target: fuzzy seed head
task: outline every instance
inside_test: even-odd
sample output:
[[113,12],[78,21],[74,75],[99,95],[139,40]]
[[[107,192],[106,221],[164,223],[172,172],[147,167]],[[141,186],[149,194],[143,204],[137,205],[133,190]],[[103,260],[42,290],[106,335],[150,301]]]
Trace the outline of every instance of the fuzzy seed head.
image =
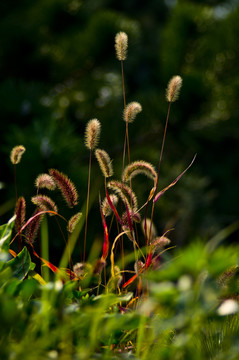
[[128,41],[128,37],[126,33],[124,32],[120,32],[116,34],[115,39],[115,44],[116,56],[118,60],[122,61],[126,59],[127,55]]
[[[32,244],[34,241],[38,233],[42,219],[43,219],[44,215],[38,215],[40,216],[35,216],[33,220],[31,221],[27,227],[26,232],[26,237],[25,241],[30,244]],[[35,215],[37,215],[39,211],[39,209],[38,208],[34,214]]]
[[[136,213],[132,211],[129,212],[129,213],[131,220],[132,224],[133,222],[140,223],[141,221],[141,217],[139,213]],[[122,215],[122,224],[125,225],[129,226],[128,224],[129,220],[128,217],[128,213],[126,212],[125,211]]]
[[35,182],[35,186],[38,188],[45,188],[49,190],[55,190],[56,186],[56,184],[54,180],[50,175],[46,174],[41,174],[36,178]]
[[107,152],[103,150],[99,149],[96,149],[95,154],[95,155],[97,159],[102,172],[105,177],[105,178],[110,177],[113,175],[113,170],[111,160]]
[[128,104],[124,110],[123,117],[124,121],[128,123],[132,123],[135,119],[138,113],[140,113],[142,110],[142,106],[137,102],[132,102]]
[[182,84],[182,78],[179,76],[175,76],[169,81],[168,86],[166,92],[166,98],[168,102],[174,102],[178,99],[180,91]]
[[91,150],[95,149],[98,144],[100,135],[101,125],[98,119],[93,119],[89,121],[86,128],[85,137],[85,144],[88,149]]
[[162,237],[156,237],[152,242],[151,240],[151,244],[153,248],[154,253],[155,252],[158,252],[162,250],[164,248],[169,245],[171,241],[166,237],[164,236],[160,236]]
[[[112,212],[112,210],[109,204],[107,197],[105,197],[105,198],[102,202],[102,210],[103,214],[105,217],[110,215]],[[111,200],[111,201],[114,206],[115,208],[118,202],[118,198],[115,194],[111,194],[109,195]]]
[[136,161],[128,165],[124,170],[122,177],[123,182],[128,182],[134,177],[139,174],[143,174],[150,178],[154,180],[154,183],[156,183],[157,178],[157,174],[155,170],[153,165],[147,162],[140,160],[138,161]]
[[135,194],[129,186],[119,181],[111,180],[113,181],[111,181],[107,183],[107,187],[115,192],[121,198],[124,203],[126,203],[127,207],[130,209],[132,208],[135,213],[137,211],[138,205],[137,198]]
[[75,186],[71,180],[64,174],[55,169],[50,169],[49,172],[52,177],[53,177],[56,184],[60,191],[61,191],[62,195],[66,202],[69,207],[71,208],[78,204],[78,194]]
[[[146,222],[144,219],[141,223],[141,226],[144,234],[146,238],[150,243],[151,241],[151,240],[157,237],[157,231],[155,226],[152,222],[151,224],[151,219],[147,218],[146,217]],[[151,235],[150,232],[150,228],[151,230]],[[145,228],[146,225],[146,230]]]
[[23,197],[19,197],[17,201],[16,206],[15,212],[16,216],[15,225],[16,231],[20,231],[25,222],[26,205],[25,198]]
[[26,149],[25,148],[23,145],[18,145],[20,146],[15,146],[11,151],[10,155],[10,159],[12,163],[12,164],[16,165],[16,164],[20,163],[22,156]]
[[[53,211],[57,213],[58,210],[56,205],[52,199],[47,196],[43,195],[38,195],[31,198],[32,203],[36,205],[41,211]],[[55,215],[50,213],[49,213],[50,216]]]
[[82,213],[79,212],[72,216],[68,222],[68,224],[67,229],[69,233],[72,233],[76,227],[76,226],[79,222],[81,218],[82,214]]

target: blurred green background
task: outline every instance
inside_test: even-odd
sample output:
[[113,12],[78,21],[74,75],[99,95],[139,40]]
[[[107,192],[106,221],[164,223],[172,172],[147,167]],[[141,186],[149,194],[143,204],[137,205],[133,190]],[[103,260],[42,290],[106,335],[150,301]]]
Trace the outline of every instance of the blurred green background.
[[[125,126],[122,120],[123,105],[120,62],[115,58],[114,37],[117,32],[125,31],[129,38],[128,57],[124,64],[127,102],[136,101],[141,103],[143,111],[130,127],[131,161],[142,159],[152,163],[157,167],[167,109],[165,98],[165,89],[170,78],[174,75],[182,75],[183,85],[179,100],[172,107],[159,183],[160,187],[166,186],[186,168],[196,152],[197,156],[194,164],[177,185],[165,194],[157,204],[154,221],[159,233],[175,228],[170,234],[173,244],[181,245],[192,241],[197,237],[208,239],[220,230],[238,219],[239,108],[238,104],[239,90],[239,1],[195,0],[120,0],[36,0],[0,0],[0,101],[1,126],[0,139],[1,165],[0,215],[2,223],[8,219],[14,211],[15,201],[13,167],[9,160],[9,154],[13,146],[22,144],[27,150],[17,168],[18,194],[26,197],[28,217],[33,210],[30,204],[31,196],[35,195],[34,182],[37,175],[53,167],[67,174],[78,187],[80,201],[76,211],[80,211],[86,200],[89,152],[84,145],[84,130],[89,119],[98,118],[103,126],[99,148],[105,149],[112,158],[116,178],[120,178]],[[94,201],[89,217],[88,249],[96,237],[102,239],[103,233],[98,204],[98,192],[103,196],[103,178],[94,159],[92,173],[92,185]],[[141,205],[146,200],[151,185],[145,177],[139,177],[133,184]],[[65,247],[59,230],[51,241],[56,254]],[[74,212],[67,211],[63,201],[53,195],[59,206],[60,213],[69,218]],[[236,241],[236,233],[230,239]]]

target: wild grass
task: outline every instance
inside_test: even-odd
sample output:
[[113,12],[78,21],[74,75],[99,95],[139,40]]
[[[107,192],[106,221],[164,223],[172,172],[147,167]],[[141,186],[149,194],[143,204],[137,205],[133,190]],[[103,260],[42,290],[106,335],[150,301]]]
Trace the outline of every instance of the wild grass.
[[[123,63],[127,59],[128,37],[122,32],[116,35],[116,55],[121,64],[123,104],[123,119],[126,125],[122,161],[122,173],[117,177],[114,173],[111,157],[105,150],[98,148],[101,125],[98,119],[91,119],[86,126],[85,145],[90,150],[88,183],[85,205],[78,209],[78,190],[69,177],[57,169],[49,169],[48,173],[39,175],[35,181],[36,191],[31,200],[35,207],[34,213],[27,219],[26,210],[29,205],[23,196],[17,198],[16,164],[20,163],[25,147],[21,145],[14,147],[9,157],[15,168],[16,204],[14,215],[7,224],[0,225],[0,315],[1,325],[0,359],[146,359],[153,357],[157,359],[237,359],[239,355],[238,338],[239,323],[238,312],[239,287],[238,276],[238,246],[218,246],[219,241],[217,236],[206,245],[195,238],[188,248],[174,250],[167,233],[159,235],[154,224],[154,211],[161,196],[178,182],[194,162],[196,156],[181,174],[176,174],[175,180],[165,188],[159,190],[159,179],[171,106],[178,98],[182,83],[181,77],[177,75],[170,80],[166,92],[166,98],[169,104],[165,123],[158,168],[144,159],[131,161],[128,124],[136,120],[143,107],[136,101],[127,104],[126,99]],[[93,243],[90,253],[86,255],[87,227],[95,225],[90,212],[92,203],[97,198],[102,224],[103,243]],[[48,231],[52,218],[56,220],[60,233],[66,244],[58,264],[53,264],[49,256],[50,242]],[[91,171],[93,150],[104,179],[104,195],[101,201],[100,189],[91,186]],[[150,186],[149,194],[143,204],[139,204],[131,180],[140,181],[142,173]],[[67,206],[73,211],[71,217],[67,220],[60,214],[55,198],[58,190]],[[79,238],[83,238],[81,262],[72,263],[73,252]],[[131,253],[125,254],[123,244],[127,241],[131,246]],[[19,252],[14,251],[11,244],[19,238]],[[41,240],[40,254],[34,249],[39,235]],[[40,261],[42,266],[40,270],[35,265]],[[114,224],[117,231],[116,235],[112,229]],[[224,229],[223,238],[229,233]],[[126,165],[126,147],[128,161]]]

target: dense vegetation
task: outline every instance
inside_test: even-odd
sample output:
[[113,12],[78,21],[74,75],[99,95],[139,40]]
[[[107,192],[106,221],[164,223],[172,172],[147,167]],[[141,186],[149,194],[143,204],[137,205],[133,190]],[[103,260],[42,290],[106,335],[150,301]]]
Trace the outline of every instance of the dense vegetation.
[[237,186],[236,178],[238,150],[235,146],[238,140],[237,119],[237,22],[239,8],[236,1],[149,1],[146,8],[143,2],[127,1],[116,4],[112,1],[40,0],[36,3],[26,2],[0,3],[0,10],[4,16],[0,21],[1,47],[0,58],[0,107],[4,120],[1,125],[2,176],[0,186],[3,199],[0,205],[0,357],[4,359],[149,359],[238,359],[239,317],[238,246],[235,242],[239,225],[236,200]]

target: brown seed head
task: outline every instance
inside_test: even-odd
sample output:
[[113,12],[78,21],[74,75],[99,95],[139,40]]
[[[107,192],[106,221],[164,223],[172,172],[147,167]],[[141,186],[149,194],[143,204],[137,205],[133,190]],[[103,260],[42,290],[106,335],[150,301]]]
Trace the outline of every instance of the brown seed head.
[[[38,233],[42,219],[43,219],[44,215],[38,215],[40,216],[35,216],[33,220],[31,221],[27,227],[26,232],[26,237],[25,241],[30,244],[32,244],[34,241]],[[34,214],[35,215],[37,215],[39,213],[39,209],[38,208]]]
[[78,202],[78,194],[74,184],[72,182],[66,175],[62,173],[55,169],[50,169],[49,171],[50,175],[54,178],[54,180],[62,194],[66,202],[70,208],[74,207]]
[[180,91],[182,84],[182,78],[179,76],[175,76],[169,81],[168,86],[166,92],[166,98],[168,102],[174,102],[178,99]]
[[13,165],[14,163],[14,165],[20,163],[21,159],[22,156],[26,149],[25,148],[23,145],[18,145],[20,146],[15,146],[12,150],[10,154],[10,159]]
[[21,229],[25,222],[26,204],[24,197],[19,197],[16,204],[15,214],[16,214],[15,226],[17,233]]
[[135,119],[138,113],[140,113],[142,110],[142,106],[137,102],[132,102],[128,104],[124,110],[123,117],[124,121],[130,123],[132,123]]
[[126,59],[127,55],[128,41],[128,37],[126,33],[124,32],[120,32],[116,34],[115,38],[115,42],[116,56],[118,60],[122,61]]
[[85,144],[88,149],[92,150],[98,145],[101,127],[99,120],[95,119],[93,119],[89,121],[86,128],[85,137]]

